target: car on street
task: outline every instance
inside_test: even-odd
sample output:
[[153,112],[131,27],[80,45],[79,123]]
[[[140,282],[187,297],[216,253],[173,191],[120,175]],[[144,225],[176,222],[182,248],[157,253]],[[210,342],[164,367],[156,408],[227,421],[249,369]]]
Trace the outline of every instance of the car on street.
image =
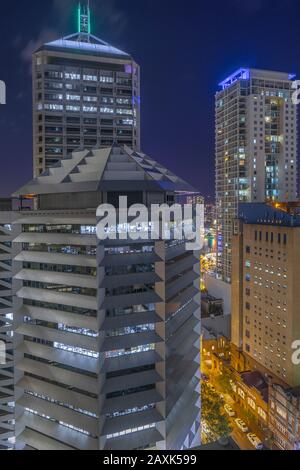
[[235,422],[238,427],[241,431],[245,433],[249,430],[245,422],[243,421],[239,418],[235,419]]
[[235,411],[231,408],[231,406],[227,404],[225,404],[224,407],[225,411],[230,417],[234,417],[236,415]]
[[248,433],[247,436],[248,439],[253,446],[258,450],[262,450],[263,449],[263,445],[260,439],[253,433]]

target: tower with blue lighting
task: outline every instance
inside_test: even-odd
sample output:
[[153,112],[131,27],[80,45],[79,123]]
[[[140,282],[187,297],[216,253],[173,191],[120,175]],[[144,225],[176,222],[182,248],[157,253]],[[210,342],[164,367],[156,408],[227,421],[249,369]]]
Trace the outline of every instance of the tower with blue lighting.
[[297,196],[297,111],[292,99],[294,74],[244,68],[240,68],[220,83],[220,89],[216,95],[216,193],[218,228],[218,277],[226,282],[231,282],[231,247],[232,223],[237,214],[238,204],[242,202],[293,201]]

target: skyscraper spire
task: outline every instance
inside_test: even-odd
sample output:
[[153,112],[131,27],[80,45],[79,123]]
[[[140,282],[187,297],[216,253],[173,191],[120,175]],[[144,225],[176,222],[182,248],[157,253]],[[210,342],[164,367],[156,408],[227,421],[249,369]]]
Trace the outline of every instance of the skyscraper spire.
[[81,6],[81,3],[78,4],[78,32],[80,36],[80,40],[89,42],[90,38],[89,37],[91,33],[91,23],[90,8],[90,4],[89,0],[88,1],[86,6]]

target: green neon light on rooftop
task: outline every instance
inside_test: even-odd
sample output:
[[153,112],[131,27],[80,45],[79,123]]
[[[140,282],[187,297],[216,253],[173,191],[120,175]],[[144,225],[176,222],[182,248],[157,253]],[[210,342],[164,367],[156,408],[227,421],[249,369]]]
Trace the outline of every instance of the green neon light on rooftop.
[[81,5],[79,2],[78,9],[78,31],[80,34],[81,28]]
[[88,34],[91,34],[91,17],[89,5],[88,7]]
[[86,10],[83,10],[80,3],[79,2],[78,9],[78,33],[91,34],[91,17],[89,5],[86,8]]

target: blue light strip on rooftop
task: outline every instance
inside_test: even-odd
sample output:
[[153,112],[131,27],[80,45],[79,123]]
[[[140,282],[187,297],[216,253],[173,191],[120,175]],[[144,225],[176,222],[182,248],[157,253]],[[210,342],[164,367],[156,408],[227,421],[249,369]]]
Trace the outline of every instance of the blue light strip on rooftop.
[[47,46],[51,46],[79,50],[83,50],[106,53],[114,55],[128,56],[128,54],[124,52],[109,45],[97,43],[97,44],[65,39],[64,38],[46,44]]
[[241,68],[239,69],[219,84],[219,86],[221,86],[223,90],[227,88],[237,81],[240,80],[248,80],[250,77],[250,70],[245,68]]

